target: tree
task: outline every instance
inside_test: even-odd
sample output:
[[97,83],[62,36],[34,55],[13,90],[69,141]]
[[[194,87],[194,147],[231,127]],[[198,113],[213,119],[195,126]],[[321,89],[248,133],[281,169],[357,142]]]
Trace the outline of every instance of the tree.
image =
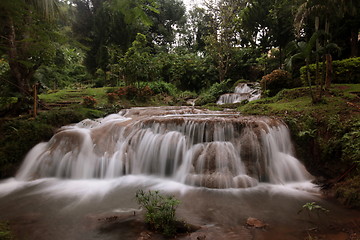
[[242,1],[230,0],[219,0],[216,4],[213,2],[206,2],[211,15],[211,20],[209,23],[212,30],[210,35],[205,38],[206,48],[205,46],[206,51],[213,59],[217,67],[220,82],[224,81],[229,70],[230,66],[230,62],[232,53],[237,43],[237,40],[235,28],[237,13],[242,6]]
[[77,40],[87,49],[85,63],[89,71],[93,74],[100,68],[105,72],[109,70],[108,67],[116,63],[111,61],[111,54],[107,51],[116,45],[124,54],[135,39],[138,32],[145,33],[148,31],[152,21],[149,15],[151,13],[156,14],[159,12],[156,8],[155,0],[75,0],[76,8],[76,18],[73,27]]
[[305,61],[306,67],[306,71],[307,81],[309,88],[310,95],[313,103],[315,103],[318,101],[313,92],[310,74],[310,69],[309,67],[312,56],[313,58],[314,52],[313,50],[319,35],[318,33],[314,33],[308,42],[300,41],[302,42],[293,41],[288,44],[287,49],[288,47],[289,56],[286,61],[289,68],[292,69],[293,66],[296,61]]
[[139,85],[139,81],[147,81],[151,80],[151,76],[155,70],[151,60],[150,49],[147,44],[146,36],[140,33],[138,33],[132,45],[128,50],[123,58],[121,59],[120,64],[124,74],[127,85],[131,84],[135,84]]
[[183,47],[191,52],[196,52],[202,54],[205,52],[205,45],[206,47],[205,39],[210,35],[214,34],[215,30],[211,27],[212,15],[203,8],[195,7],[189,11],[188,17],[188,21],[185,27],[184,34],[183,32],[182,37]]
[[17,108],[20,108],[28,104],[26,99],[31,98],[31,94],[33,82],[33,76],[38,68],[43,64],[51,59],[55,52],[53,42],[55,38],[53,20],[56,13],[57,5],[56,0],[14,0],[12,1],[1,1],[0,6],[0,13],[1,21],[0,26],[1,34],[1,38],[0,42],[2,51],[5,53],[10,67],[10,82],[15,88],[15,92],[18,93],[18,103]]
[[293,1],[285,0],[250,0],[247,5],[242,11],[240,20],[239,31],[243,39],[242,40],[243,43],[250,43],[250,45],[259,47],[263,53],[266,53],[273,48],[279,48],[279,61],[278,65],[281,69],[283,61],[283,50],[289,41],[294,40],[294,28],[292,22],[294,9],[296,6]]
[[165,47],[167,50],[172,47],[176,40],[176,36],[186,23],[186,17],[185,13],[186,11],[185,6],[182,1],[176,0],[156,0],[156,3],[158,11],[156,12],[150,10],[148,14],[152,22],[149,31],[150,38],[159,46]]

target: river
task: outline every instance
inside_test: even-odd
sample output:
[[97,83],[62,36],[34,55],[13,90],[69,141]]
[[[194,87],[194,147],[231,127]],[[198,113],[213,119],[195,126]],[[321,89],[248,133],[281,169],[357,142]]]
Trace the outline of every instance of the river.
[[[181,201],[177,211],[177,217],[200,228],[195,232],[178,236],[177,239],[304,239],[310,234],[323,234],[326,239],[350,239],[359,229],[359,211],[345,209],[324,198],[318,188],[312,182],[313,178],[295,156],[288,129],[282,121],[267,117],[246,117],[234,112],[216,112],[188,107],[163,107],[159,108],[133,108],[95,120],[85,120],[77,124],[62,127],[49,142],[39,144],[30,151],[17,175],[0,183],[0,220],[8,220],[18,239],[34,240],[83,239],[162,239],[161,235],[149,232],[143,222],[143,212],[136,203],[135,194],[137,190],[158,190],[163,194],[173,195]],[[313,202],[327,209],[329,213],[307,211],[302,205]],[[262,228],[256,228],[246,224],[249,217],[261,220],[266,226]]]

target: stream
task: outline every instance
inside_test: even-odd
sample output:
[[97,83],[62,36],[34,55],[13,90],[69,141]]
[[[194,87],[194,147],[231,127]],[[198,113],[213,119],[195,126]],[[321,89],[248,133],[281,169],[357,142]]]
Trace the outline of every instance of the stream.
[[[303,239],[314,232],[323,235],[325,239],[355,239],[360,223],[359,211],[346,209],[323,197],[317,187],[312,182],[313,178],[295,156],[288,128],[283,122],[275,118],[265,117],[243,116],[235,112],[219,112],[186,107],[150,107],[128,109],[101,119],[93,120],[87,119],[79,123],[62,127],[48,142],[40,143],[31,150],[14,178],[3,180],[0,184],[0,220],[8,220],[18,239],[34,240],[83,239],[121,240],[140,239],[164,239],[161,235],[149,232],[143,222],[143,212],[136,203],[135,194],[137,190],[159,190],[161,194],[173,195],[181,201],[177,211],[177,218],[199,227],[195,232],[178,236],[177,239],[275,239],[280,240]],[[325,214],[306,211],[302,206],[313,201],[330,211]],[[267,225],[261,229],[246,225],[249,216],[260,220]]]

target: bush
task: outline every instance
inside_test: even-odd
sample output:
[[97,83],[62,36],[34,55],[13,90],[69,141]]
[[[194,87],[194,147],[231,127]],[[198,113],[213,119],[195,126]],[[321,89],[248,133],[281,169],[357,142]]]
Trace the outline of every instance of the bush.
[[203,105],[216,102],[219,97],[223,94],[229,92],[229,91],[232,86],[232,84],[230,80],[228,80],[220,83],[216,83],[211,86],[208,90],[201,94],[194,104],[199,105]]
[[8,222],[0,222],[0,240],[10,240],[15,239],[15,238],[10,230],[10,228]]
[[162,81],[154,81],[156,82],[151,82],[147,83],[147,84],[153,92],[155,94],[160,94],[164,93],[171,96],[176,96],[178,90],[177,89],[175,85],[173,84]]
[[289,88],[293,88],[291,74],[285,70],[277,69],[270,73],[270,74],[263,76],[261,82],[260,82],[263,92],[267,93],[268,96],[274,96],[283,89]]
[[[356,58],[352,58],[341,60],[339,60],[333,61],[333,78],[332,83],[356,83],[354,84],[360,83],[360,57]],[[301,75],[301,79],[304,85],[307,85],[306,66],[303,66],[300,70]],[[309,67],[311,79],[314,84],[315,81],[315,75],[316,65],[312,63]],[[322,64],[324,63],[320,63],[319,65],[320,73],[321,75],[321,70],[323,69]]]
[[1,179],[13,176],[27,152],[33,147],[40,142],[49,140],[53,135],[56,129],[67,124],[78,122],[86,118],[98,118],[104,115],[101,111],[83,108],[77,107],[79,108],[53,110],[45,112],[40,112],[38,116],[35,120],[25,119],[8,120],[0,122],[0,179]]
[[167,237],[171,237],[175,235],[177,230],[177,222],[175,218],[175,213],[176,209],[180,202],[172,196],[164,196],[159,194],[159,191],[148,191],[147,193],[142,190],[138,190],[136,193],[136,200],[142,207],[146,209],[145,220],[152,230],[159,231]]
[[108,92],[107,94],[108,102],[112,104],[119,100],[120,100],[125,97],[126,99],[130,100],[134,100],[136,99],[144,101],[148,100],[148,98],[154,95],[154,93],[152,89],[148,86],[147,85],[143,87],[138,88],[132,85],[127,86],[121,87],[116,90],[112,92]]
[[96,99],[94,97],[90,96],[85,96],[84,98],[83,96],[83,101],[82,105],[84,105],[86,107],[90,108],[94,108],[96,103],[97,103]]

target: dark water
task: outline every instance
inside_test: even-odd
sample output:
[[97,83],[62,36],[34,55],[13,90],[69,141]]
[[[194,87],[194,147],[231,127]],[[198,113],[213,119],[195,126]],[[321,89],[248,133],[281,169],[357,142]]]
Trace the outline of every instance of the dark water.
[[[11,179],[0,184],[0,205],[1,219],[9,220],[19,239],[35,240],[48,239],[110,239],[138,239],[146,229],[142,222],[142,216],[134,197],[138,189],[148,189],[159,190],[164,194],[175,195],[181,202],[177,212],[177,217],[202,228],[191,235],[180,236],[184,239],[195,239],[199,236],[206,236],[206,239],[303,239],[308,229],[319,228],[326,228],[347,222],[351,223],[353,219],[359,218],[359,212],[342,209],[331,203],[322,199],[312,184],[307,182],[290,185],[273,185],[261,184],[255,188],[218,190],[204,188],[190,187],[173,181],[142,176],[127,176],[110,180],[73,180],[43,179],[30,182],[21,182]],[[304,203],[315,201],[320,205],[330,210],[329,214],[298,213]],[[254,217],[269,225],[264,229],[253,229],[246,226],[247,217]],[[151,239],[162,239],[155,234]]]

